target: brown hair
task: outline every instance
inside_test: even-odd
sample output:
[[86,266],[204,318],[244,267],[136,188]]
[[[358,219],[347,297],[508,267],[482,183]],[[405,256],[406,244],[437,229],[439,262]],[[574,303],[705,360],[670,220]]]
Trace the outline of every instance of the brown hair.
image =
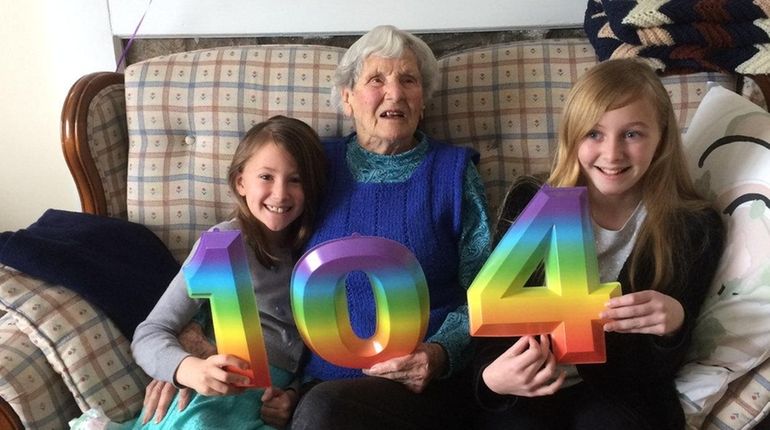
[[253,126],[245,135],[239,143],[228,171],[228,182],[237,204],[235,216],[240,222],[247,241],[255,251],[258,261],[266,267],[272,266],[277,262],[266,235],[265,226],[253,216],[247,205],[245,198],[238,193],[236,186],[239,175],[243,172],[244,167],[255,152],[264,145],[272,142],[288,152],[293,157],[298,169],[305,200],[303,213],[289,226],[289,237],[294,237],[290,245],[294,254],[299,254],[312,233],[318,208],[325,183],[325,156],[317,133],[307,124],[299,120],[279,115]]
[[668,93],[659,78],[648,64],[636,59],[616,59],[601,63],[591,69],[574,85],[567,98],[562,117],[558,139],[558,147],[551,174],[547,182],[553,186],[569,187],[584,184],[577,158],[578,148],[584,138],[606,112],[623,107],[639,99],[647,100],[656,110],[661,132],[661,139],[648,170],[640,180],[642,191],[642,200],[648,212],[631,255],[630,275],[632,290],[645,287],[633,285],[636,272],[639,268],[640,253],[652,259],[654,270],[653,283],[649,288],[665,291],[677,268],[677,256],[672,251],[686,230],[684,214],[698,212],[709,206],[696,192],[687,169],[675,115]]

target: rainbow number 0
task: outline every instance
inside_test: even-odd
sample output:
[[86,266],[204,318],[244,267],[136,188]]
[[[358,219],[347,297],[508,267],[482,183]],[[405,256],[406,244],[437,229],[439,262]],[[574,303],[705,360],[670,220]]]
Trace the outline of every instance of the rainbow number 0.
[[[411,252],[398,242],[379,237],[355,235],[328,241],[320,244],[306,252],[295,265],[291,285],[292,308],[298,329],[306,344],[317,354],[333,364],[351,368],[367,368],[378,362],[412,353],[426,334],[429,309],[429,298],[426,279],[419,263]],[[360,338],[353,332],[349,318],[345,282],[348,273],[356,270],[366,273],[372,286],[376,309],[376,332],[368,338]]]

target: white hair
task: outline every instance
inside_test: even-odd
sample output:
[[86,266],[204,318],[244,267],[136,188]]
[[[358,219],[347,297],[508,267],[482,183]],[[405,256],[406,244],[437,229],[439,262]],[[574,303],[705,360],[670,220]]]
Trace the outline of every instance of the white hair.
[[335,71],[333,78],[332,101],[336,106],[341,107],[341,94],[343,89],[352,89],[360,75],[364,62],[369,56],[374,55],[385,58],[401,58],[404,54],[405,49],[409,49],[415,54],[421,76],[424,100],[429,100],[438,85],[437,79],[438,73],[438,63],[432,51],[424,41],[408,32],[400,30],[392,25],[382,25],[374,28],[353,43],[343,56]]

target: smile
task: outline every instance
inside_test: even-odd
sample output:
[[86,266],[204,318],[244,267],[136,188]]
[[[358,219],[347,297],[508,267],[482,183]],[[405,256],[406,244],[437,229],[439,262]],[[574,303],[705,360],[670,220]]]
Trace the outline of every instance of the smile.
[[616,168],[606,168],[595,166],[593,166],[597,169],[602,173],[609,176],[616,176],[621,174],[625,172],[630,169],[630,167]]
[[282,214],[289,211],[292,207],[285,207],[273,206],[265,204],[264,207],[269,211],[275,213]]
[[382,113],[381,112],[380,117],[385,118],[401,118],[406,117],[404,113],[400,111],[386,111]]

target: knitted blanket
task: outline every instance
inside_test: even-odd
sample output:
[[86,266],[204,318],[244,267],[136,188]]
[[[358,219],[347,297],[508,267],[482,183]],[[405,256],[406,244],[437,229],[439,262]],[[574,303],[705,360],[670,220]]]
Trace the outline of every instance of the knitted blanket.
[[675,73],[710,71],[749,74],[770,74],[770,0],[589,0],[585,16],[584,28],[600,60],[636,56],[648,59],[657,69]]

